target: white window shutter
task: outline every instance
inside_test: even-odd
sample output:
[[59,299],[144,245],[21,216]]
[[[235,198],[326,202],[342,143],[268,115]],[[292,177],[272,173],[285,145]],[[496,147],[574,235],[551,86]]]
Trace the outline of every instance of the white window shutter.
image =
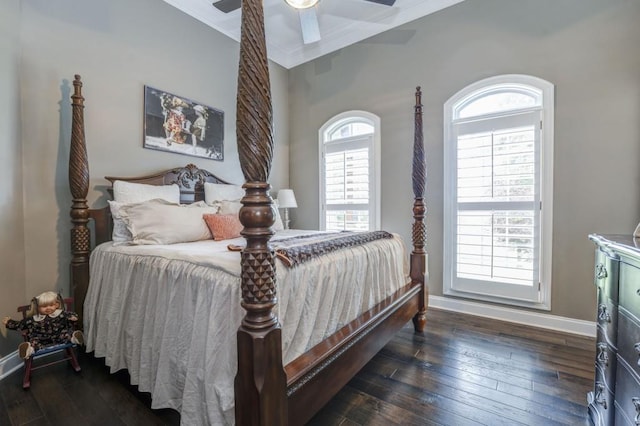
[[379,159],[375,158],[379,150],[376,146],[379,141],[379,118],[360,111],[359,114],[350,115],[345,113],[335,117],[323,126],[320,132],[320,156],[321,160],[320,197],[321,229],[338,231],[343,230],[363,231],[375,229],[378,223],[379,199],[378,193],[379,189]]
[[[550,239],[549,226],[542,227],[551,219],[543,215],[541,208],[544,197],[550,197],[552,171],[543,177],[543,162],[549,157],[544,155],[542,130],[545,116],[543,89],[512,82],[494,83],[499,79],[489,79],[493,84],[477,83],[453,97],[446,104],[445,199],[444,293],[454,295],[548,309],[548,288],[541,289],[541,283],[550,284],[550,244],[544,239]],[[511,76],[504,76],[505,82]]]

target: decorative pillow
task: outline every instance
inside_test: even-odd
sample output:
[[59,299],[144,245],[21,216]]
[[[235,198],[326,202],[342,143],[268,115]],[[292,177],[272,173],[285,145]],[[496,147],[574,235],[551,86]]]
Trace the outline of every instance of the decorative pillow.
[[148,244],[170,244],[211,239],[211,234],[203,218],[203,214],[213,214],[217,213],[217,207],[204,206],[201,202],[188,205],[182,205],[171,203],[161,199],[155,199],[144,202],[120,206],[120,214],[132,235],[131,243],[139,245]]
[[169,202],[176,203],[180,203],[180,190],[177,184],[167,185],[154,185],[126,182],[117,180],[113,183],[114,201],[122,203],[138,203],[154,199],[163,199]]
[[238,218],[238,214],[204,214],[203,218],[208,227],[212,237],[217,241],[241,237],[240,232],[243,228],[243,227]]
[[204,187],[205,197],[205,201],[208,205],[218,201],[234,201],[239,200],[245,195],[245,191],[240,185],[220,184],[205,182]]

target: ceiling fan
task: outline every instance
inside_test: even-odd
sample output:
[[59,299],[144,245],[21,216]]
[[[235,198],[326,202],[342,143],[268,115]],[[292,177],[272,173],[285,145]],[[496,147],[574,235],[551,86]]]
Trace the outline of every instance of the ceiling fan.
[[[319,41],[321,37],[319,27],[318,20],[315,7],[319,0],[283,0],[292,7],[298,9],[304,45]],[[213,6],[225,13],[229,13],[241,7],[241,0],[221,0],[213,2]],[[393,6],[396,0],[362,0],[388,6]]]

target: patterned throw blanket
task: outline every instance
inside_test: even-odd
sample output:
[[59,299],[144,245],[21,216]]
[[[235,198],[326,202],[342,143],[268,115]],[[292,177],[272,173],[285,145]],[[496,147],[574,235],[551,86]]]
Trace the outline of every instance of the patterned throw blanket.
[[[303,235],[272,241],[271,244],[275,251],[276,256],[288,267],[293,267],[322,255],[328,253],[341,249],[361,245],[376,240],[394,237],[391,233],[384,231],[358,232],[346,231],[334,233],[327,233],[308,235]],[[238,251],[244,248],[239,246],[228,246],[229,250]]]

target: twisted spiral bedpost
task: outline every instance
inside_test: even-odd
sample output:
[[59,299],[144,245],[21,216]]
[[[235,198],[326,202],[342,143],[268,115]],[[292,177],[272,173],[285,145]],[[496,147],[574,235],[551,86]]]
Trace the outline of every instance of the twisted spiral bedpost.
[[70,213],[72,225],[71,234],[71,292],[76,302],[74,308],[79,316],[79,324],[82,328],[83,312],[83,306],[80,302],[84,300],[88,288],[89,274],[90,231],[87,225],[89,220],[89,208],[87,202],[87,196],[89,185],[89,171],[84,126],[84,98],[82,94],[82,84],[80,75],[76,75],[73,82],[74,90],[72,97],[72,127],[69,162],[69,181],[72,198],[72,204]]
[[241,233],[247,241],[246,246],[241,255],[241,274],[242,306],[247,312],[238,331],[238,371],[235,381],[235,404],[236,425],[285,425],[287,420],[286,376],[282,364],[281,341],[281,328],[273,309],[277,302],[276,292],[275,255],[268,242],[273,234],[271,228],[275,219],[275,212],[269,192],[270,186],[267,182],[270,171],[273,152],[272,111],[268,64],[265,41],[263,8],[261,0],[243,0],[237,103],[237,142],[241,168],[245,178],[245,194],[239,216],[244,228]]
[[424,248],[426,240],[426,227],[424,221],[426,210],[424,198],[426,183],[426,162],[423,135],[421,88],[417,86],[415,95],[416,101],[414,109],[414,136],[412,178],[414,196],[413,213],[414,220],[412,231],[413,250],[411,254],[411,267],[410,274],[413,283],[420,283],[422,287],[419,310],[413,319],[415,330],[419,332],[423,332],[426,324],[426,310],[428,303],[428,291],[425,280],[426,260],[426,254]]

